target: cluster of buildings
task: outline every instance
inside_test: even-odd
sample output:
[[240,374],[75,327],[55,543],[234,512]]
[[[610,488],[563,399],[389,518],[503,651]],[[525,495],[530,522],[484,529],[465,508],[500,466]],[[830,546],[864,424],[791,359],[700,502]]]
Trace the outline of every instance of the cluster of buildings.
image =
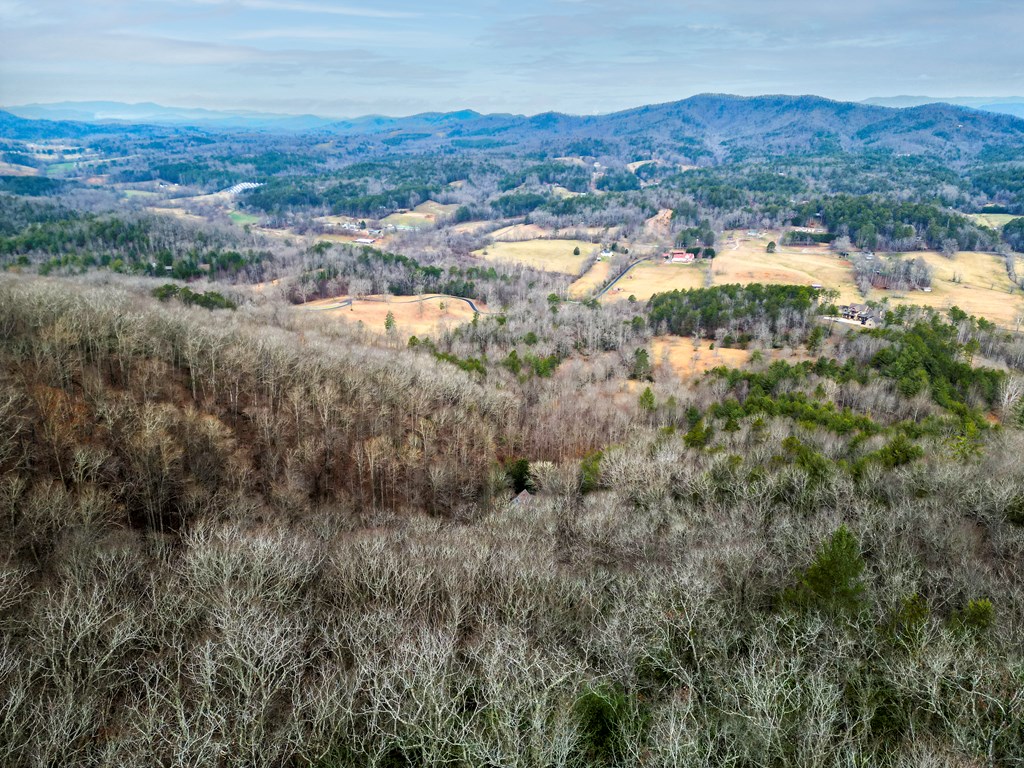
[[841,317],[845,320],[857,322],[867,327],[872,328],[876,326],[880,318],[880,313],[865,304],[856,304],[842,305],[838,307]]

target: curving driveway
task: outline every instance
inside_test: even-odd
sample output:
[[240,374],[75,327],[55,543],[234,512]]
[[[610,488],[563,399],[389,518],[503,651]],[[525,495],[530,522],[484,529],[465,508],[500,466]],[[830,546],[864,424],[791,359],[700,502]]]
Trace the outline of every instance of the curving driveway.
[[395,301],[393,297],[389,299],[379,298],[368,298],[358,299],[351,297],[338,300],[329,304],[313,307],[302,307],[308,311],[322,311],[340,309],[353,305],[357,300],[372,303],[405,304],[419,303],[434,300],[443,300],[460,301],[466,303],[475,314],[488,314],[492,311],[479,308],[471,298],[440,294],[430,295],[403,301]]
[[599,299],[610,290],[634,268],[640,264],[655,258],[654,256],[648,256],[636,260],[627,265],[612,281],[594,295],[593,299]]

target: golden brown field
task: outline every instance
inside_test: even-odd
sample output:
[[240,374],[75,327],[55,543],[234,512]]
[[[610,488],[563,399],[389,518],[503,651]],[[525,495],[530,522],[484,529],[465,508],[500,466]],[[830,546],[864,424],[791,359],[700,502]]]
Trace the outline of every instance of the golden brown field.
[[683,290],[703,287],[705,283],[705,273],[708,268],[706,263],[696,262],[689,264],[677,264],[665,263],[661,258],[639,264],[627,273],[615,286],[602,297],[602,301],[626,300],[631,294],[639,301],[645,301],[656,293],[674,290]]
[[[741,367],[749,363],[753,353],[749,350],[726,348],[711,348],[711,340],[702,340],[695,346],[692,338],[672,336],[658,336],[651,340],[651,361],[656,373],[671,370],[678,378],[685,379],[700,375],[721,365],[733,368]],[[762,352],[766,362],[781,360],[793,363],[809,359],[805,351],[793,349],[773,349]]]
[[956,306],[968,313],[985,318],[1005,327],[1013,327],[1024,312],[1024,296],[1009,280],[1003,259],[993,254],[974,252],[960,252],[951,260],[936,252],[908,253],[908,258],[921,256],[934,268],[932,292],[915,291],[897,294],[885,291],[872,291],[869,298],[878,301],[888,297],[890,304],[897,306],[905,304],[933,307],[942,310]]
[[0,175],[13,176],[35,176],[39,174],[38,169],[32,167],[0,161]]
[[594,263],[588,271],[570,286],[569,293],[570,298],[579,299],[588,297],[604,283],[611,273],[612,263],[608,260],[602,260]]
[[839,291],[839,303],[888,300],[891,306],[905,305],[928,306],[943,310],[955,305],[967,312],[1007,327],[1014,325],[1024,311],[1024,301],[1007,276],[1003,259],[993,254],[977,252],[960,252],[952,260],[935,251],[917,251],[904,254],[907,259],[922,258],[934,269],[932,290],[900,292],[874,289],[865,297],[857,290],[849,262],[836,256],[825,246],[778,246],[776,254],[767,254],[766,249],[769,240],[781,241],[781,233],[769,232],[760,237],[749,237],[744,233],[724,233],[714,266],[714,284],[741,283],[817,284]]
[[[466,302],[446,296],[425,295],[421,296],[372,296],[356,300],[349,306],[337,307],[349,297],[341,297],[312,302],[299,307],[297,311],[314,312],[329,317],[355,323],[362,322],[366,329],[384,335],[387,313],[393,313],[396,323],[396,334],[403,338],[413,335],[435,334],[447,327],[453,327],[471,321],[474,313]],[[481,310],[486,310],[485,306],[477,302]]]
[[427,200],[411,210],[398,212],[381,219],[381,224],[393,226],[414,227],[419,228],[434,225],[438,219],[452,214],[460,207],[455,204],[441,204],[432,200]]
[[539,239],[552,236],[552,232],[534,224],[528,224],[518,223],[495,230],[490,234],[493,240],[507,242],[515,242]]
[[[550,240],[532,240],[516,242],[496,242],[473,253],[475,257],[490,261],[522,264],[540,270],[576,275],[580,272],[589,255],[601,247],[592,243],[579,240],[552,239]],[[580,255],[573,255],[574,248],[579,248]]]
[[808,285],[820,284],[825,288],[839,291],[839,302],[846,303],[863,301],[854,281],[852,269],[849,262],[836,256],[825,246],[778,246],[775,254],[766,253],[769,241],[780,242],[781,234],[777,232],[766,233],[763,237],[749,237],[743,232],[727,232],[723,236],[713,263],[713,280],[715,285],[762,283]]

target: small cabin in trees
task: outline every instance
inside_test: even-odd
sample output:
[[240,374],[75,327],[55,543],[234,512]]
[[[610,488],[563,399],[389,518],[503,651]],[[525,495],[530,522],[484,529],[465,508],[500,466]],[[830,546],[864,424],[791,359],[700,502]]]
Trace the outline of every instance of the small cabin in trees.
[[524,489],[512,499],[512,505],[516,506],[527,507],[532,503],[534,499],[533,495],[528,490]]

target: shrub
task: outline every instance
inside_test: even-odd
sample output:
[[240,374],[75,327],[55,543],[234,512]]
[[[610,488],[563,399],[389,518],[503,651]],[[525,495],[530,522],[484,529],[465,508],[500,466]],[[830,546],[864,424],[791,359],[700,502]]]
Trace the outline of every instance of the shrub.
[[852,615],[858,612],[863,604],[865,587],[861,578],[865,565],[856,537],[843,524],[819,549],[814,561],[800,577],[796,586],[785,590],[783,597],[784,602],[800,610],[811,610],[834,614]]
[[967,634],[979,635],[985,633],[993,626],[995,617],[993,604],[988,598],[971,599],[962,609],[953,612],[952,621],[955,626]]
[[574,712],[580,737],[577,759],[579,766],[601,766],[624,765],[626,757],[626,745],[637,736],[644,723],[635,711],[628,696],[618,687],[602,686],[585,692],[575,701]]
[[524,458],[511,460],[505,465],[506,473],[512,485],[514,493],[518,494],[525,490],[532,492],[536,489],[530,473],[530,464],[528,460]]
[[707,446],[713,437],[714,433],[713,428],[705,424],[704,419],[699,419],[684,436],[684,443],[691,448],[702,448]]
[[582,493],[590,492],[598,489],[600,485],[600,464],[603,457],[603,452],[599,450],[587,454],[582,460],[580,466],[580,489]]
[[656,408],[656,400],[653,392],[650,387],[646,387],[640,395],[638,399],[638,405],[641,410],[648,413],[653,412]]

